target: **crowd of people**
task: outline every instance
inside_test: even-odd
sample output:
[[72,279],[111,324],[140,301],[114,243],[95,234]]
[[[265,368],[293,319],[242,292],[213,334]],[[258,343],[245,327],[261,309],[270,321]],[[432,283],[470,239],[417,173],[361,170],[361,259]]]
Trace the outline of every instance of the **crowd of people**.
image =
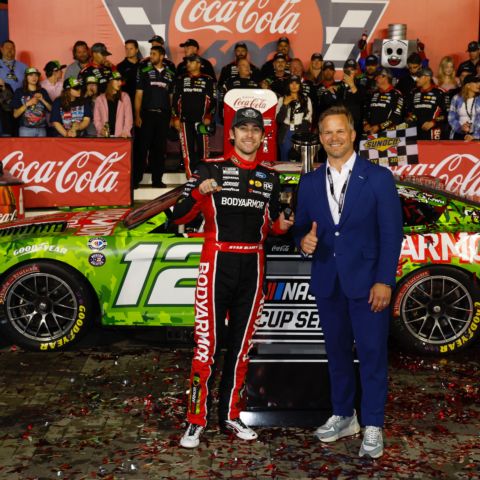
[[322,53],[313,53],[306,69],[302,60],[290,56],[290,40],[286,37],[279,38],[273,57],[259,69],[249,61],[247,44],[240,42],[235,45],[233,62],[222,67],[218,80],[211,62],[199,55],[200,45],[195,39],[188,39],[180,45],[184,50],[184,60],[176,66],[167,56],[163,37],[155,36],[150,39],[151,48],[149,57],[142,58],[137,40],[125,41],[125,59],[116,66],[109,61],[110,52],[104,43],[96,43],[90,46],[85,41],[76,41],[72,50],[74,61],[68,66],[52,59],[43,68],[44,80],[40,71],[17,60],[14,41],[7,40],[1,45],[0,74],[0,135],[30,137],[58,136],[69,137],[134,137],[133,185],[138,187],[147,166],[151,169],[153,186],[163,187],[167,137],[180,141],[185,171],[189,177],[201,158],[209,157],[209,138],[215,130],[215,123],[223,121],[223,99],[227,91],[236,88],[270,88],[278,97],[277,111],[278,139],[280,160],[291,160],[292,135],[316,130],[319,117],[328,107],[343,105],[352,113],[358,142],[363,134],[373,134],[406,123],[417,127],[418,139],[427,140],[453,139],[469,141],[480,138],[480,45],[476,40],[467,45],[468,59],[460,64],[456,70],[452,57],[443,57],[435,73],[416,51],[408,56],[406,68],[400,71],[382,67],[377,56],[369,55],[359,63],[351,57],[344,63],[342,78],[338,81],[334,63],[324,59]]

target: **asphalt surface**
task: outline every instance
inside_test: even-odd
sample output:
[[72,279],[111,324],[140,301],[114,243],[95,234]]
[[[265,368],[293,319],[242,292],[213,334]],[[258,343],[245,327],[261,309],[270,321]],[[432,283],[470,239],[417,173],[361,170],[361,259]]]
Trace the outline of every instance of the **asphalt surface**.
[[288,428],[258,428],[259,439],[249,444],[220,433],[214,424],[208,428],[198,449],[192,451],[177,447],[182,432],[191,349],[161,346],[155,334],[111,331],[96,331],[73,350],[60,353],[28,353],[6,343],[0,344],[0,479],[224,479],[324,479],[403,478],[480,479],[480,407],[479,370],[480,350],[477,346],[460,355],[443,359],[417,357],[392,350],[390,356],[390,389],[385,432],[386,454],[377,461],[357,458],[361,436],[322,446],[312,435],[312,429]]

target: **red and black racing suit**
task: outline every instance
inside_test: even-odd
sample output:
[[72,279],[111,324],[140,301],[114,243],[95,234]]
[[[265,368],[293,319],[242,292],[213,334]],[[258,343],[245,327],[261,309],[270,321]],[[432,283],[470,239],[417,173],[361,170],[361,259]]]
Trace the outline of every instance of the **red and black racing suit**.
[[[244,382],[248,364],[248,355],[256,322],[261,316],[263,305],[264,256],[263,244],[268,232],[280,234],[278,218],[279,214],[279,183],[277,175],[269,162],[248,162],[233,153],[229,158],[210,159],[200,163],[196,171],[187,183],[182,196],[175,206],[173,213],[174,222],[179,224],[193,221],[201,211],[205,220],[205,241],[201,255],[195,297],[195,346],[190,379],[190,392],[187,418],[188,422],[206,426],[209,407],[208,398],[213,381],[215,360],[223,346],[227,347],[220,386],[219,403],[219,421],[238,418],[243,406]],[[202,195],[197,187],[207,178],[214,178],[222,190],[213,194]]]

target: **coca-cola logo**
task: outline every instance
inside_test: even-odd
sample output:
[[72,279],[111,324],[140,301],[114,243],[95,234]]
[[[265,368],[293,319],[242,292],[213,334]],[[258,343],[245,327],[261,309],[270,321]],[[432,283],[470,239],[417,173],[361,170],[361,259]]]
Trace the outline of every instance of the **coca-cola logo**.
[[220,1],[208,2],[204,0],[182,0],[177,10],[174,21],[178,31],[190,33],[202,30],[210,30],[216,33],[223,32],[254,33],[259,34],[267,31],[272,34],[283,35],[295,33],[299,26],[301,14],[297,9],[301,0],[283,0],[283,2],[272,2],[268,0],[258,0],[219,2]]
[[125,153],[112,152],[107,155],[96,151],[80,151],[66,160],[51,160],[41,161],[29,159],[24,159],[24,152],[17,150],[5,156],[2,160],[4,167],[14,176],[21,179],[26,185],[24,189],[37,193],[41,192],[53,193],[50,187],[54,186],[55,191],[59,193],[74,192],[106,193],[114,191],[118,184],[119,171],[115,169],[119,162],[125,161]]
[[17,211],[16,208],[13,212],[7,213],[0,213],[0,223],[4,223],[13,221],[16,219],[17,215]]
[[445,185],[445,189],[461,196],[467,196],[474,197],[480,195],[480,158],[473,154],[467,153],[453,153],[434,163],[421,163],[414,165],[407,165],[395,167],[391,167],[392,172],[399,176],[408,176],[429,175],[435,178],[439,178]]
[[239,97],[233,102],[233,107],[237,110],[241,108],[253,108],[262,112],[263,112],[267,109],[267,105],[266,100],[253,97]]
[[201,55],[209,59],[218,71],[224,65],[232,61],[235,42],[241,41],[247,44],[252,62],[258,65],[263,64],[275,49],[278,37],[288,36],[291,43],[291,55],[308,62],[313,51],[321,51],[340,68],[348,57],[358,57],[357,42],[365,30],[372,35],[390,0],[232,0],[228,1],[212,0],[119,0],[103,0],[123,39],[136,38],[147,54],[149,48],[148,39],[157,34],[165,37],[168,55],[178,63],[183,58],[183,51],[178,45],[189,38],[194,38],[199,42]]

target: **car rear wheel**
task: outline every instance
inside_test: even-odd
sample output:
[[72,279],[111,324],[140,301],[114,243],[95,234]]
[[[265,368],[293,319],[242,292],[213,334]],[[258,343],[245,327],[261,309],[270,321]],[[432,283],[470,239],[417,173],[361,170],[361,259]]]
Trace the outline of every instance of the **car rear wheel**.
[[453,267],[435,265],[417,270],[403,280],[396,289],[393,300],[393,310],[392,333],[395,339],[403,346],[421,353],[446,354],[456,352],[469,346],[480,336],[480,293],[478,287],[472,280],[472,276]]
[[10,271],[3,280],[0,289],[0,305],[1,309],[0,330],[16,344],[28,349],[45,351],[63,349],[76,341],[86,332],[93,322],[94,304],[88,283],[77,272],[67,266],[60,265],[52,262],[39,261],[22,265]]

